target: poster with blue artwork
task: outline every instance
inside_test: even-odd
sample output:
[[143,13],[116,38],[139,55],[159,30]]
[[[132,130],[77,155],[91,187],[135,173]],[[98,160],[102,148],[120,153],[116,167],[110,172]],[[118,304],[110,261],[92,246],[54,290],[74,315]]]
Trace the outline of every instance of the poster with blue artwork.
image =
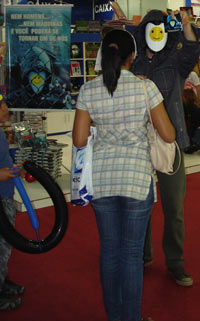
[[71,109],[70,82],[70,51],[71,33],[70,29],[71,19],[71,11],[72,5],[11,5],[5,7],[6,21],[6,83],[7,99],[8,105],[11,110],[47,110]]

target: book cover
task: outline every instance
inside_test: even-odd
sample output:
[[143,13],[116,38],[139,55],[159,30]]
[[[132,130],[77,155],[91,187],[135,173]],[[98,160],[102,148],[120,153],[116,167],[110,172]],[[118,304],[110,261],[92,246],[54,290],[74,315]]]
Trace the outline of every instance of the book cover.
[[76,93],[79,92],[80,88],[83,83],[83,78],[81,77],[74,77],[76,78],[71,78],[71,91],[72,93]]
[[109,1],[109,3],[117,17],[120,18],[128,19],[127,18],[125,14],[117,2]]
[[85,46],[85,54],[86,58],[95,58],[97,57],[97,53],[100,45],[100,43],[89,42],[91,43],[86,43]]
[[88,22],[88,31],[91,32],[100,33],[101,31],[101,25],[99,20],[92,20]]
[[184,6],[186,7],[180,7],[180,11],[186,11],[188,16],[191,17],[193,17],[193,8],[188,6],[189,7]]
[[70,75],[73,76],[81,76],[81,70],[80,63],[77,61],[71,61],[70,66]]
[[95,60],[87,60],[86,63],[86,69],[87,75],[96,75],[96,73],[94,69],[95,67]]
[[88,21],[83,19],[78,19],[80,20],[76,20],[75,25],[76,32],[78,33],[81,32],[79,33],[84,32],[88,32]]
[[71,54],[71,58],[81,58],[81,44],[79,43],[72,43],[71,46],[70,50]]

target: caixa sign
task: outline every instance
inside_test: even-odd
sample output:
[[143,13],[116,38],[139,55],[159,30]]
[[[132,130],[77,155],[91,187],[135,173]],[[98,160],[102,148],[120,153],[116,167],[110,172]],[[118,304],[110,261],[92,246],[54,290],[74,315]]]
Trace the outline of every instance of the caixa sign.
[[94,12],[95,20],[101,20],[99,21],[108,20],[112,20],[114,13],[110,5],[108,0],[96,0],[94,4],[94,9],[93,7]]

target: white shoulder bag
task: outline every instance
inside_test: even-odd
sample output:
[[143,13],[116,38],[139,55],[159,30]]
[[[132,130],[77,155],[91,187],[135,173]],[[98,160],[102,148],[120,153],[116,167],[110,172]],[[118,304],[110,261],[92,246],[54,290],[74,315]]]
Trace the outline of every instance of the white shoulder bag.
[[[151,116],[150,109],[149,100],[147,95],[147,91],[145,82],[143,79],[143,84],[146,103],[146,107],[149,115],[149,120],[147,124],[147,135],[150,146],[150,154],[153,167],[155,170],[169,175],[173,175],[177,173],[180,167],[181,161],[181,156],[180,149],[176,141],[172,143],[168,143],[163,140],[160,136],[155,128],[154,128]],[[179,158],[179,162],[177,167],[174,171],[173,167],[175,159],[176,154],[176,150],[177,150]]]

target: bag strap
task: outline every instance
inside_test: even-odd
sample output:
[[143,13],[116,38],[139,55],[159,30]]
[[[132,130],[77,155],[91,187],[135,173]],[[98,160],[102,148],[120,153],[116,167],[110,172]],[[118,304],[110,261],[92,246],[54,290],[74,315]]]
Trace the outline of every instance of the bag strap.
[[142,80],[143,84],[144,94],[145,94],[146,108],[149,116],[149,120],[153,129],[154,136],[156,135],[155,130],[152,119],[150,111],[150,106],[148,97],[147,92],[146,84],[144,80]]
[[[144,93],[145,95],[146,107],[149,117],[150,122],[153,129],[154,136],[155,138],[156,134],[152,119],[150,111],[150,106],[148,97],[147,92],[146,84],[144,80],[142,80],[143,84]],[[174,144],[175,144],[179,159],[178,165],[175,171],[166,173],[168,175],[173,175],[177,173],[180,167],[181,163],[181,157],[182,159],[180,149],[178,144],[175,139]]]
[[171,173],[172,172],[167,173],[167,175],[173,175],[177,173],[180,167],[181,163],[181,157],[182,159],[180,149],[178,144],[175,140],[174,143],[175,144],[179,159],[178,165],[175,171]]

